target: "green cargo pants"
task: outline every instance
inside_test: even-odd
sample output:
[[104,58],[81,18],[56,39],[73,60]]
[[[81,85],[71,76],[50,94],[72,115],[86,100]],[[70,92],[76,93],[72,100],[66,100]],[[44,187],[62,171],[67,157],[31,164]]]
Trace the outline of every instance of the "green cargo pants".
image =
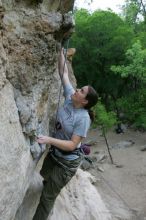
[[47,218],[49,214],[53,207],[56,198],[60,192],[61,190],[69,181],[74,175],[80,163],[82,158],[80,157],[77,159],[72,161],[61,159],[63,158],[57,158],[60,163],[60,164],[54,160],[54,159],[51,155],[49,152],[45,159],[41,170],[40,173],[44,179],[45,181],[44,187],[42,193],[39,204],[37,208],[36,212],[33,218],[33,220],[47,220]]

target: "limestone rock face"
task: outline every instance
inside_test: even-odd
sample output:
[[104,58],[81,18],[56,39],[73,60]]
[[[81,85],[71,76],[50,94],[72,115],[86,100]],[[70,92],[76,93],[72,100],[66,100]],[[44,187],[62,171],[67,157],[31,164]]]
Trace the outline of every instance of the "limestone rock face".
[[[59,5],[60,1],[45,1],[41,4],[39,1],[17,0],[2,0],[0,3],[0,107],[0,180],[0,188],[1,192],[0,201],[0,220],[8,220],[17,218],[15,213],[19,213],[19,208],[23,201],[30,184],[34,172],[36,168],[36,161],[33,160],[30,151],[30,146],[36,143],[35,138],[35,133],[49,134],[50,121],[51,121],[57,106],[60,81],[57,66],[57,56],[58,52],[55,45],[61,42],[65,32],[70,30],[74,25],[71,16],[67,14],[72,8],[73,2],[68,0],[64,2],[62,6]],[[34,196],[34,201],[38,201],[39,193]],[[41,185],[41,177],[38,181],[38,185]]]
[[[0,0],[0,188],[1,192],[0,201],[0,220],[31,220],[36,208],[42,188],[42,180],[38,171],[44,157],[42,157],[36,168],[37,161],[32,158],[30,151],[30,147],[37,144],[34,136],[39,133],[49,135],[49,131],[53,130],[53,115],[55,115],[58,99],[60,84],[57,59],[58,53],[56,45],[61,43],[65,35],[66,40],[73,31],[74,23],[70,14],[74,1],[70,0],[61,1],[59,0]],[[101,198],[96,192],[92,185],[87,178],[81,173],[76,175],[67,188],[65,188],[56,202],[51,220],[61,219],[88,219],[99,219],[106,220],[110,219],[108,215],[104,217],[98,209],[94,206],[93,201],[103,204]],[[72,81],[75,86],[75,79],[72,74],[71,65],[68,63]],[[80,193],[80,188],[78,189],[80,182],[82,182],[83,193]],[[76,196],[80,195],[76,206]],[[84,208],[84,203],[89,204],[89,209],[87,209],[87,204]],[[88,198],[91,193],[93,197],[89,200]],[[70,210],[68,204],[72,205]],[[89,188],[89,193],[85,190]],[[87,197],[83,198],[86,193]]]
[[[48,119],[49,111],[54,109],[51,108],[54,103],[51,99],[52,95],[48,95],[53,92],[53,100],[58,100],[56,99],[58,92],[58,84],[59,80],[57,72],[57,62],[56,41],[53,36],[57,33],[62,33],[62,29],[64,21],[63,15],[58,12],[44,12],[43,9],[37,7],[32,9],[25,7],[21,7],[18,3],[18,8],[16,7],[10,10],[6,10],[3,20],[4,31],[3,32],[3,44],[8,62],[7,66],[6,75],[7,78],[14,87],[14,93],[18,110],[20,115],[20,119],[23,131],[27,136],[32,137],[37,129],[38,122],[40,123],[42,128],[46,126],[45,130],[47,131],[49,122]],[[48,101],[50,105],[46,104]]]
[[[78,169],[77,173],[72,179],[66,186],[66,187],[61,190],[61,192],[57,198],[52,212],[48,218],[48,220],[85,220],[85,219],[90,220],[113,220],[102,199],[100,195],[93,184],[96,180],[90,174],[80,169]],[[41,193],[42,186],[38,184],[40,178],[38,174],[34,172],[34,177],[33,177],[28,191],[24,200],[23,206],[21,206],[15,220],[31,220],[33,214],[35,210],[34,208],[37,204],[36,200],[34,200],[36,194]]]
[[[100,195],[93,184],[96,180],[87,172],[83,171],[80,169],[78,169],[77,173],[67,185],[61,192],[56,201],[55,204],[52,216],[51,215],[50,220],[57,220],[55,219],[62,220],[69,220],[67,219],[75,220],[73,219],[80,220],[111,220],[113,219],[111,215],[107,209]],[[60,210],[59,212],[57,211]]]

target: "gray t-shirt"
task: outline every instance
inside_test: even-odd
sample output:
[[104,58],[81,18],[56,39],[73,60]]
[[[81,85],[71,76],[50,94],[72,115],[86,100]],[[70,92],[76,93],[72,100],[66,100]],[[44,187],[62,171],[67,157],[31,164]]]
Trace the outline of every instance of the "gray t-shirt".
[[[65,101],[62,107],[60,108],[59,109],[57,117],[56,130],[55,138],[63,140],[71,140],[72,135],[77,135],[81,137],[86,137],[88,130],[90,126],[91,122],[88,112],[88,111],[83,108],[76,108],[74,107],[71,99],[71,95],[74,94],[75,90],[73,88],[71,84],[66,84],[68,85],[64,86],[64,91]],[[55,155],[68,160],[73,160],[77,158],[78,158],[78,156],[74,154],[71,153],[66,155],[62,153],[59,149],[55,148]],[[80,147],[80,143],[77,147],[78,148]]]

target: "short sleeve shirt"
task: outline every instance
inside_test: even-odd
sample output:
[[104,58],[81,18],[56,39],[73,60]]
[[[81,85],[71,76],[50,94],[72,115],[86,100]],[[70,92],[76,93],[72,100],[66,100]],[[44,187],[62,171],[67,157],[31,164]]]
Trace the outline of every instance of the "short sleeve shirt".
[[[91,123],[88,111],[83,108],[76,108],[74,107],[71,99],[71,95],[75,92],[71,84],[66,84],[68,85],[64,85],[64,92],[65,100],[63,106],[60,108],[59,109],[57,117],[56,130],[55,138],[63,140],[71,140],[71,138],[73,135],[77,135],[81,137],[86,137],[87,133]],[[71,153],[66,155],[62,153],[59,149],[55,148],[55,154],[58,156],[68,160],[72,160],[77,158],[78,156],[74,154]],[[77,148],[80,147],[80,143],[77,147]]]

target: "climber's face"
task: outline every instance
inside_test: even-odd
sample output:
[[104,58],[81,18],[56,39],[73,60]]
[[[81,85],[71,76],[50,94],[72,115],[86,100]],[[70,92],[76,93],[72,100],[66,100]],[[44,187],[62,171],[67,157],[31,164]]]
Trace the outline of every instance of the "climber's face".
[[79,107],[83,107],[88,103],[88,99],[87,101],[86,97],[88,93],[88,88],[89,90],[88,86],[85,86],[80,89],[76,89],[75,93],[72,95],[72,100],[75,106]]

